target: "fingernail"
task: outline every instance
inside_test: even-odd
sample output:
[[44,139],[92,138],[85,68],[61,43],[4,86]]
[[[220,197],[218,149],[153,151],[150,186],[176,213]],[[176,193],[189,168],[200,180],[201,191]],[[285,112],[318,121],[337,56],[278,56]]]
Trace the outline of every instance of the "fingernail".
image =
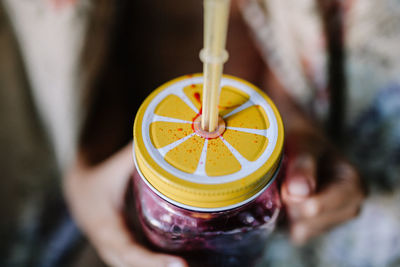
[[185,267],[185,265],[179,260],[173,259],[169,259],[167,262],[166,267]]
[[287,187],[288,191],[289,194],[295,196],[299,196],[303,197],[308,196],[311,192],[310,186],[309,185],[307,179],[302,176],[296,176],[290,179],[289,179]]

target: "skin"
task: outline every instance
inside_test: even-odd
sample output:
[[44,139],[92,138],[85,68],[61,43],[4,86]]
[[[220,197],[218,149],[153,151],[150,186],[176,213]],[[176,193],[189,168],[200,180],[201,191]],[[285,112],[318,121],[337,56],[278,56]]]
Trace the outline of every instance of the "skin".
[[[294,151],[288,154],[288,172],[281,189],[281,193],[282,199],[286,207],[289,222],[291,238],[295,244],[303,244],[313,237],[317,236],[332,228],[357,216],[361,204],[364,197],[359,176],[353,166],[344,159],[339,156],[333,154],[329,159],[324,158],[321,154],[315,154],[305,148]],[[311,142],[306,145],[311,146],[316,144]],[[324,176],[317,176],[323,171]],[[297,136],[293,136],[297,140],[301,139]]]

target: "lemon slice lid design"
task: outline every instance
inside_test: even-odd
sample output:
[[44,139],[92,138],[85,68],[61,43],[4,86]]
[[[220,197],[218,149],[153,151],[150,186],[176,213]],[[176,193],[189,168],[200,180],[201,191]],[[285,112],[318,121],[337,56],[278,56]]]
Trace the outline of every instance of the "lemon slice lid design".
[[279,166],[283,144],[283,125],[278,111],[270,99],[260,90],[250,83],[235,77],[224,75],[221,81],[221,93],[219,105],[219,115],[225,123],[225,130],[220,134],[211,138],[205,138],[195,131],[194,123],[201,114],[202,89],[203,77],[199,75],[186,75],[162,85],[146,98],[136,116],[134,126],[134,153],[138,170],[144,180],[158,195],[179,206],[195,210],[215,211],[234,207],[251,199],[270,183]]

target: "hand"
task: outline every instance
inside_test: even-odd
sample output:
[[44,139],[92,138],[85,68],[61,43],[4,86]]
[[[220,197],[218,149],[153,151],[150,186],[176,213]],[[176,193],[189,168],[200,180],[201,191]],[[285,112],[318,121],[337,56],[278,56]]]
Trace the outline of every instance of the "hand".
[[358,173],[351,164],[339,156],[332,146],[327,143],[320,135],[302,132],[289,135],[287,139],[287,172],[281,188],[282,200],[286,207],[292,241],[296,244],[300,245],[305,243],[310,239],[332,228],[337,225],[353,218],[358,214],[360,207],[365,196],[365,193]]
[[151,252],[136,242],[126,227],[122,213],[124,196],[129,179],[134,170],[132,155],[132,144],[129,144],[107,160],[95,167],[87,167],[82,159],[78,159],[66,176],[64,180],[64,189],[66,197],[73,215],[81,229],[85,232],[87,236],[96,249],[102,259],[108,264],[112,266],[123,267],[128,266],[143,267],[173,266],[175,267],[186,266],[185,261],[178,257]]

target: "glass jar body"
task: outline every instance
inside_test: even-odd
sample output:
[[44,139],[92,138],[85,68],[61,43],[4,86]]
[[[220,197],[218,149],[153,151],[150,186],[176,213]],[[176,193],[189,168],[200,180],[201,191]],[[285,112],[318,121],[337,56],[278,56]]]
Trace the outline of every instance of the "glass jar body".
[[274,230],[281,206],[276,179],[254,199],[238,207],[227,210],[215,212],[201,212],[182,208],[172,204],[157,195],[144,181],[139,173],[135,172],[133,176],[133,186],[136,210],[141,227],[146,237],[155,247],[167,252],[180,255],[187,259],[192,265],[207,266],[250,266],[255,264],[262,254],[270,234]]

